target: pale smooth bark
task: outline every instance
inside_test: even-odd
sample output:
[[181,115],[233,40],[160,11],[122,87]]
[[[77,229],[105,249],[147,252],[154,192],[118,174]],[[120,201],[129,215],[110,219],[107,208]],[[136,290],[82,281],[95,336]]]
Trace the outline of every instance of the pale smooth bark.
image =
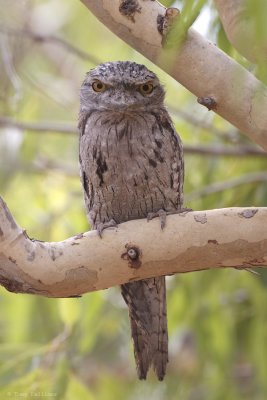
[[267,43],[260,43],[257,37],[257,22],[252,14],[249,12],[248,7],[247,0],[214,0],[214,2],[218,12],[227,36],[232,45],[246,58],[255,64],[259,61],[267,60]]
[[163,48],[163,38],[158,29],[159,16],[168,25],[168,13],[164,7],[156,1],[140,0],[136,2],[139,6],[133,16],[120,11],[121,0],[81,0],[92,13],[109,29],[127,43],[167,72],[194,94],[198,97],[213,97],[217,104],[214,111],[236,126],[251,139],[267,150],[267,88],[249,72],[219,49],[216,45],[204,38],[193,29],[189,29],[186,39],[180,48],[172,49],[171,64],[170,61],[170,51]]
[[148,222],[144,219],[131,221],[121,224],[115,229],[108,229],[104,231],[102,239],[93,231],[77,235],[60,242],[45,242],[29,239],[25,231],[18,226],[3,200],[0,197],[0,284],[12,292],[36,294],[51,297],[70,297],[139,279],[184,272],[188,272],[212,268],[235,267],[239,269],[267,265],[267,208],[237,208],[190,212],[167,217],[167,225],[162,232],[158,219]]

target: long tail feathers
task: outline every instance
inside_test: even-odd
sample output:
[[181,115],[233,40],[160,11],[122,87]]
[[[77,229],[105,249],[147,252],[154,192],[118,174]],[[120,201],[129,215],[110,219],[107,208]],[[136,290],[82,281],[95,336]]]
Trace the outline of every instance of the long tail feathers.
[[163,380],[166,370],[166,365],[168,361],[168,337],[167,326],[166,303],[166,294],[165,277],[159,277],[128,283],[121,286],[122,295],[129,309],[129,313],[133,340],[134,344],[134,352],[138,375],[139,379],[145,379],[149,368],[151,364],[159,380]]

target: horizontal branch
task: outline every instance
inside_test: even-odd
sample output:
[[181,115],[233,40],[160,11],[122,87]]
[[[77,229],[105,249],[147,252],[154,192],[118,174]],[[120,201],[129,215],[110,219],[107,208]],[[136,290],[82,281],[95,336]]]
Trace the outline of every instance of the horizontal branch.
[[[215,156],[235,156],[239,157],[250,156],[267,157],[267,153],[259,148],[256,148],[256,146],[238,145],[238,147],[208,146],[198,144],[196,145],[190,145],[184,144],[184,152],[190,154],[208,155]],[[74,124],[62,122],[52,122],[48,121],[32,122],[15,121],[14,119],[8,117],[0,116],[0,128],[7,126],[15,128],[24,131],[24,130],[36,132],[54,132],[70,134],[77,134],[78,131],[76,126]]]
[[38,121],[40,122],[29,122],[17,121],[10,117],[0,116],[0,127],[6,127],[4,126],[16,128],[23,131],[24,130],[42,132],[49,132],[68,133],[72,134],[74,133],[78,133],[77,127],[73,124],[62,122]]
[[[77,126],[74,124],[62,122],[54,122],[46,121],[34,122],[26,121],[28,122],[14,120],[14,119],[7,116],[0,116],[0,126],[9,126],[17,128],[21,130],[48,132],[73,133],[78,133]],[[180,118],[186,121],[190,124],[206,130],[210,131],[218,136],[223,139],[230,141],[235,141],[235,136],[234,132],[227,132],[219,129],[214,126],[210,123],[197,118],[194,116],[186,112],[173,107],[167,107],[171,114],[172,115]]]
[[131,46],[167,72],[196,96],[202,99],[201,103],[204,104],[203,99],[212,99],[212,109],[217,113],[237,127],[251,139],[267,150],[267,88],[248,71],[228,56],[211,42],[207,40],[194,30],[190,28],[183,44],[172,48],[172,62],[170,63],[170,50],[164,47],[166,26],[170,25],[174,14],[173,9],[167,9],[156,1],[140,1],[134,9],[132,2],[117,0],[98,0],[81,0],[94,15],[108,28]]
[[78,296],[91,291],[99,290],[131,281],[157,276],[188,272],[212,268],[233,267],[242,269],[254,266],[267,266],[267,208],[238,208],[191,212],[169,216],[166,227],[162,232],[157,219],[152,221],[140,220],[131,221],[121,224],[115,229],[109,229],[104,232],[102,240],[98,236],[96,231],[80,234],[60,242],[43,242],[29,239],[25,231],[18,226],[3,200],[0,197],[0,284],[11,292],[36,294],[51,297],[67,297]]

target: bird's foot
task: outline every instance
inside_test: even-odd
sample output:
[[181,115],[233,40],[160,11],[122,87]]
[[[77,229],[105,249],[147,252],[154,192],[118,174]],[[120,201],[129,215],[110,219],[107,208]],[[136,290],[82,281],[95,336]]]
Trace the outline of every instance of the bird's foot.
[[160,225],[162,230],[163,230],[166,224],[166,219],[167,215],[185,213],[193,211],[191,208],[185,208],[187,207],[176,210],[172,210],[168,211],[161,209],[156,212],[152,212],[148,213],[147,217],[147,221],[149,221],[153,219],[154,218],[159,217],[160,221]]
[[113,227],[117,227],[118,226],[115,220],[113,219],[110,220],[110,221],[102,223],[99,223],[97,226],[97,232],[100,238],[102,238],[102,233],[105,229]]
[[147,221],[149,221],[157,217],[159,217],[160,221],[161,230],[162,229],[164,228],[166,224],[166,220],[167,212],[165,210],[161,209],[156,212],[152,212],[148,213],[147,217]]

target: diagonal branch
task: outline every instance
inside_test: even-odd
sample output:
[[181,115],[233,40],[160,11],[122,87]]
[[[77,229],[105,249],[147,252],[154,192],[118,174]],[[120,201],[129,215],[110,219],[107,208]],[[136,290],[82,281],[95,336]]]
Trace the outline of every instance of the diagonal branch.
[[237,208],[191,212],[169,216],[164,231],[160,230],[158,220],[149,221],[143,220],[129,221],[120,225],[116,230],[105,230],[103,239],[100,239],[95,231],[77,235],[61,242],[43,242],[31,240],[24,231],[18,226],[3,200],[0,197],[0,284],[12,292],[37,294],[49,297],[63,297],[78,296],[91,291],[99,290],[131,281],[145,278],[206,269],[227,267],[244,268],[267,265],[267,208]]
[[100,63],[100,60],[89,53],[86,52],[75,46],[64,39],[57,36],[51,35],[46,35],[38,34],[32,31],[24,29],[16,29],[4,26],[0,26],[0,33],[2,33],[11,36],[17,36],[27,38],[33,41],[46,44],[47,43],[51,43],[61,47],[68,52],[73,54],[82,59],[86,60],[95,65]]
[[172,63],[167,62],[169,58],[169,51],[163,48],[164,36],[164,27],[170,23],[173,8],[168,10],[156,1],[150,1],[140,0],[134,3],[140,5],[134,10],[128,7],[132,2],[117,0],[98,0],[81,0],[94,15],[108,28],[135,49],[166,71],[195,95],[203,99],[212,98],[213,110],[237,127],[251,139],[267,150],[267,88],[249,72],[219,49],[212,43],[204,38],[193,29],[189,29],[186,39],[182,45],[172,49]]
[[225,181],[212,183],[186,195],[185,198],[187,202],[191,202],[193,200],[216,193],[235,188],[242,185],[246,185],[258,183],[267,182],[267,171],[263,172],[254,172]]
[[[225,31],[230,42],[241,54],[253,63],[264,60],[266,63],[267,55],[267,48],[266,35],[264,36],[258,26],[256,12],[259,5],[254,2],[246,0],[213,0],[217,9]],[[261,6],[260,12],[266,12]],[[253,4],[254,11],[251,9]]]

